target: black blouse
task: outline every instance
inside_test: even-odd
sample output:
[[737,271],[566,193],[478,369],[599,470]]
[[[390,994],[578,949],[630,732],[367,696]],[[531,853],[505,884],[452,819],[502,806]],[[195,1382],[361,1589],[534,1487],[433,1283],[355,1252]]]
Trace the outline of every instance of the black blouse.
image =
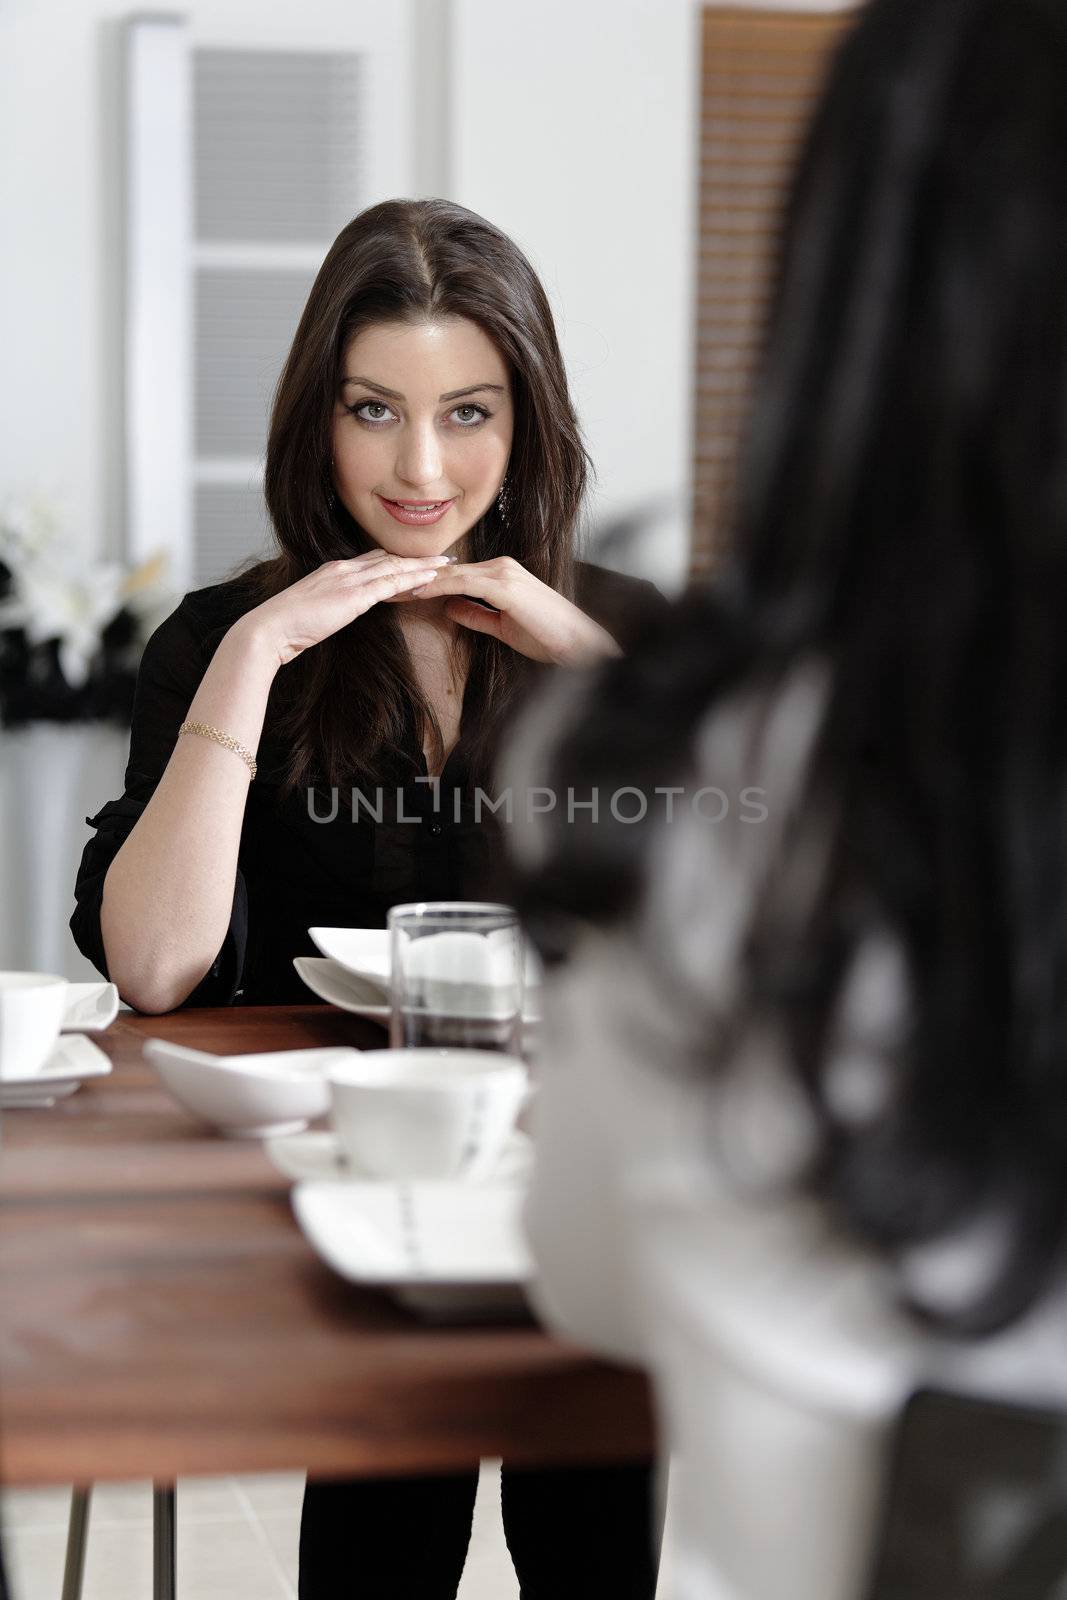
[[[307,932],[310,926],[383,927],[390,906],[412,900],[495,898],[500,834],[486,808],[478,819],[461,744],[449,755],[438,785],[430,784],[414,719],[392,781],[353,798],[352,790],[297,792],[282,799],[278,780],[284,756],[271,728],[269,700],[254,780],[250,785],[242,828],[232,910],[226,938],[210,971],[185,1001],[184,1006],[316,1003],[293,966],[293,957],[318,953]],[[148,640],[139,671],[123,795],[85,820],[97,831],[85,846],[75,885],[76,906],[70,924],[76,945],[104,976],[108,976],[100,924],[103,885],[108,868],[150,800],[174,749],[180,727],[221,638],[240,614],[227,583],[189,593]],[[651,585],[587,564],[579,564],[576,603],[623,644],[663,601]]]

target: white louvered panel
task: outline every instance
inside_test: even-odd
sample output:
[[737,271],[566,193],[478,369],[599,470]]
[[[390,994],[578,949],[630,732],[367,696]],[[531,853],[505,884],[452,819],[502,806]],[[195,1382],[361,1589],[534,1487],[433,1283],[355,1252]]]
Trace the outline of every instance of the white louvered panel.
[[325,255],[325,247],[320,244],[280,244],[244,241],[237,242],[197,241],[193,248],[193,260],[195,268],[207,270],[284,270],[317,272]]
[[195,444],[195,569],[198,583],[215,582],[239,563],[272,549],[258,480],[265,449],[271,399],[317,269],[335,233],[367,203],[364,139],[365,90],[363,58],[352,53],[201,48],[193,52],[196,236],[193,253],[195,290],[194,432]]
[[360,57],[344,53],[198,49],[194,53],[194,97],[196,140],[196,233],[200,240],[328,243],[362,204],[364,161],[360,125]]
[[195,435],[198,459],[234,456],[261,456],[265,446],[270,401],[313,279],[312,272],[276,272],[247,269],[236,271],[202,271],[196,274],[196,308]]
[[272,549],[261,487],[254,483],[239,484],[199,484],[195,491],[195,565],[198,587],[216,582],[252,557],[270,554]]

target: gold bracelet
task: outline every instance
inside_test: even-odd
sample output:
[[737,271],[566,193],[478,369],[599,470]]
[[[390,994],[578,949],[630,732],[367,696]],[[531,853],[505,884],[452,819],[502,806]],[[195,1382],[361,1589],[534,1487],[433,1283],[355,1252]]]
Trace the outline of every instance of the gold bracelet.
[[250,752],[233,737],[212,726],[198,722],[185,721],[178,730],[179,737],[186,733],[198,734],[214,741],[237,754],[248,766],[252,781],[256,778],[257,764]]

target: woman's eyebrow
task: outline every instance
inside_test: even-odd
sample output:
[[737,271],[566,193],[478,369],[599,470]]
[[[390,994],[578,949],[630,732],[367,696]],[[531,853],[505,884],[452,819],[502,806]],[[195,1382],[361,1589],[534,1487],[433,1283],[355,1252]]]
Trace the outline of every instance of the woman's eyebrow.
[[[402,401],[406,398],[400,393],[364,376],[355,375],[347,377],[343,380],[343,386],[355,385],[365,387],[394,400]],[[445,402],[480,392],[487,391],[503,394],[507,392],[505,386],[489,383],[480,383],[440,395],[439,403]]]
[[505,386],[488,383],[480,383],[466,388],[444,394],[439,397],[440,402],[445,402],[483,391],[490,391],[502,394],[506,393]]
[[404,396],[398,392],[390,389],[368,378],[359,375],[347,377],[343,380],[343,387],[354,385],[366,387],[395,400],[403,400]]

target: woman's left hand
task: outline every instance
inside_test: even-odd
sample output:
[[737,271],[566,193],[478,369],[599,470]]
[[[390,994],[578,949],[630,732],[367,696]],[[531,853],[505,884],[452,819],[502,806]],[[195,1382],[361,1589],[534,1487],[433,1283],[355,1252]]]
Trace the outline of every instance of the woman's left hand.
[[[511,557],[501,557],[477,563],[459,564],[441,569],[426,586],[411,595],[434,600],[448,596],[445,612],[450,619],[474,631],[492,634],[526,657],[541,662],[562,665],[581,665],[621,653],[616,643],[607,632],[572,603],[531,574]],[[464,596],[472,596],[494,609],[488,610]]]

